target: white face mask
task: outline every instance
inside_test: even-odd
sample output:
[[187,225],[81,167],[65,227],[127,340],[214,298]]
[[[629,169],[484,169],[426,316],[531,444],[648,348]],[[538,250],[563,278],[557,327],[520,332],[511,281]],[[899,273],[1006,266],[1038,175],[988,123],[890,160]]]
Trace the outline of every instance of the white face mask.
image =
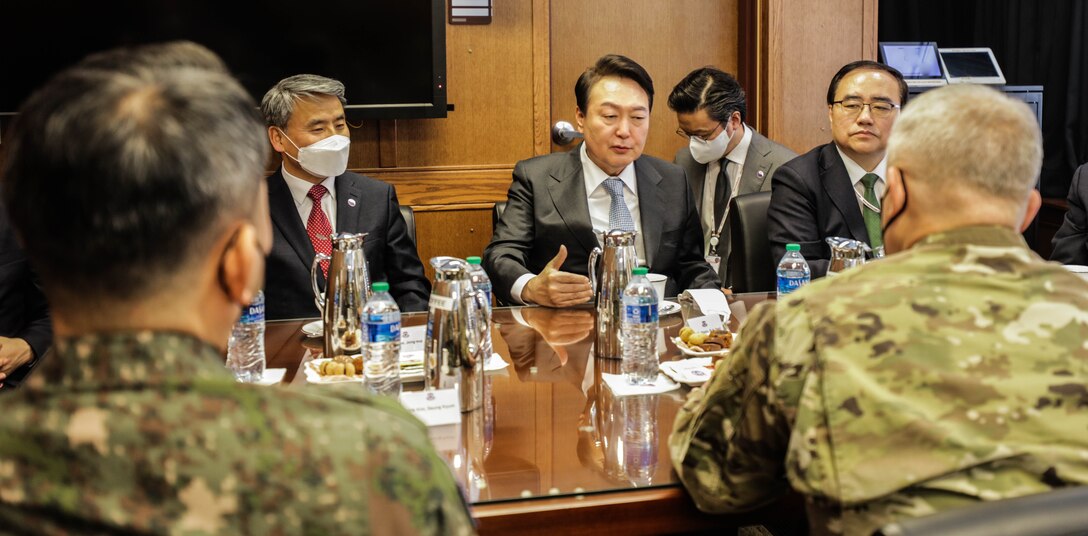
[[312,174],[325,177],[342,175],[346,170],[350,148],[350,138],[342,135],[333,135],[305,147],[299,147],[280,129],[281,133],[298,149],[299,157],[296,159],[285,152],[284,154],[296,160],[303,169]]
[[723,130],[717,137],[711,140],[707,141],[694,136],[689,137],[689,149],[694,159],[701,164],[707,164],[723,157],[732,137],[727,135]]

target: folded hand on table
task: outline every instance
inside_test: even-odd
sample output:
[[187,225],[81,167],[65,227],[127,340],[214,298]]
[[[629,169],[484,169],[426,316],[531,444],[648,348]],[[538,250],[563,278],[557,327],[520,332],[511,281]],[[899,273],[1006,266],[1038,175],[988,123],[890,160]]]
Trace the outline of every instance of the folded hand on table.
[[561,245],[557,254],[545,267],[541,272],[526,283],[522,291],[522,299],[527,303],[536,304],[549,307],[568,307],[587,302],[592,298],[592,291],[588,277],[559,270],[566,259],[567,253],[566,247]]
[[24,340],[20,338],[16,338],[0,337],[0,385],[3,385],[3,381],[11,373],[28,362],[33,358],[33,352],[28,343]]

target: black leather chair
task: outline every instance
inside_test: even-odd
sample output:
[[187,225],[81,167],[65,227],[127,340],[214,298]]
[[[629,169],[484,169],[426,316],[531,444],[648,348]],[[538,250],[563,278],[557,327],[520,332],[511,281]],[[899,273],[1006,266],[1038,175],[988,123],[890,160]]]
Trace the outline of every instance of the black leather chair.
[[406,224],[408,234],[411,238],[414,244],[418,245],[416,237],[416,228],[414,216],[414,211],[410,206],[404,205],[399,205],[400,212]]
[[776,289],[775,262],[772,258],[770,244],[767,231],[767,211],[771,196],[771,192],[759,192],[737,196],[731,200],[729,212],[731,241],[731,253],[728,263],[729,281],[725,283],[731,286],[734,292],[768,292]]
[[1052,536],[1088,535],[1088,485],[1021,497],[990,502],[985,502],[924,517],[903,520],[886,526],[874,534],[881,536],[943,535],[970,536]]
[[501,218],[507,204],[508,203],[504,201],[500,201],[495,203],[492,216],[493,230],[497,227],[497,224]]

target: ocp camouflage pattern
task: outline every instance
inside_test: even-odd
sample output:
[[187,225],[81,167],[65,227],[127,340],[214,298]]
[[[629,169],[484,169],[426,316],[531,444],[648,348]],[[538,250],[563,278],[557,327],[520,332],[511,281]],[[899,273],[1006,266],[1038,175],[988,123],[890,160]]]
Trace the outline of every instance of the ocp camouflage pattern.
[[791,488],[806,496],[811,527],[815,533],[865,534],[895,519],[924,515],[977,501],[1020,496],[1088,482],[1088,284],[1059,265],[1041,261],[1012,230],[993,227],[970,227],[929,236],[906,252],[815,282],[775,303],[757,307],[745,324],[727,366],[720,366],[704,388],[694,390],[678,416],[669,443],[674,466],[700,509],[715,512],[745,511],[772,501]]
[[215,348],[187,335],[146,331],[58,339],[55,354],[21,390],[0,398],[0,530],[39,534],[155,533],[171,534],[472,534],[475,528],[450,471],[430,446],[425,427],[392,399],[367,396],[359,389],[315,387],[299,389],[236,384]]

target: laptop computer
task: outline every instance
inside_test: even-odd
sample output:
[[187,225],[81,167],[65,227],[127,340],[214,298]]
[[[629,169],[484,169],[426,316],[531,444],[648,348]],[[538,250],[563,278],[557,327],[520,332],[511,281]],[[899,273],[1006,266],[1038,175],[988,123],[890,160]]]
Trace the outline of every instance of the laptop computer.
[[941,64],[945,71],[949,84],[960,83],[989,84],[1006,85],[1006,80],[990,48],[986,47],[973,47],[971,48],[940,48],[939,52]]
[[947,84],[938,55],[938,48],[935,42],[880,42],[879,47],[882,60],[885,64],[895,68],[903,75],[908,87],[931,87],[942,86]]

